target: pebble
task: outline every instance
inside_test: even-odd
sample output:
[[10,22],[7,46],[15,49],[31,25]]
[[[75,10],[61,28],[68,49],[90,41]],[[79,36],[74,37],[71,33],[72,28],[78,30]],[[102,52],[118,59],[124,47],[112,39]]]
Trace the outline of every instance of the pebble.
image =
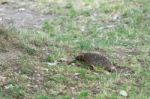
[[128,95],[126,91],[124,90],[122,90],[118,93],[122,96],[127,97]]

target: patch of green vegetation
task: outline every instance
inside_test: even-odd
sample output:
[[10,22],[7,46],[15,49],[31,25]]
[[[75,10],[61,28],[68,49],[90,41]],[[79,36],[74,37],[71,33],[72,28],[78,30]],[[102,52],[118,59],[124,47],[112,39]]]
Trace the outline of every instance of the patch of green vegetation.
[[20,59],[19,63],[21,64],[20,68],[19,68],[22,74],[31,75],[33,74],[35,69],[34,68],[30,62],[33,62],[26,57],[28,56],[23,55],[25,56],[21,56]]
[[37,99],[49,99],[49,97],[47,96],[38,96]]
[[89,93],[88,91],[84,90],[80,92],[78,98],[79,99],[86,99],[88,97]]
[[7,86],[9,88],[4,90],[6,91],[3,90],[2,92],[4,93],[2,95],[4,98],[5,99],[18,98],[19,99],[24,97],[26,93],[22,87],[17,85],[15,85],[9,84],[11,85]]
[[53,62],[54,60],[54,58],[53,57],[49,55],[46,60],[48,62]]
[[60,83],[66,83],[67,81],[66,77],[63,75],[57,74],[53,76],[52,77],[51,79],[55,81],[57,84],[57,82]]
[[25,47],[26,53],[28,53],[30,55],[35,55],[36,53],[36,49],[34,48],[27,47],[26,49]]

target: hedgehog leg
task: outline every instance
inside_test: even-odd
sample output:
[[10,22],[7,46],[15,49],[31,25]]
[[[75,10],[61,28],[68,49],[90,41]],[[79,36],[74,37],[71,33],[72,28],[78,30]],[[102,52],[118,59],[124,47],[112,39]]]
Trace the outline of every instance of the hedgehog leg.
[[96,67],[94,65],[90,65],[90,69],[96,71]]

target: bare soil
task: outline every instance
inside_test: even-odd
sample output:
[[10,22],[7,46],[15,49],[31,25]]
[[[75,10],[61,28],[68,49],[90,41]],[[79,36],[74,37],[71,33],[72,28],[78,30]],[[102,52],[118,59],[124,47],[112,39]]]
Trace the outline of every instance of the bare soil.
[[43,22],[48,19],[53,17],[51,16],[53,15],[45,15],[43,14],[39,11],[33,10],[35,9],[30,9],[30,7],[35,5],[35,2],[30,0],[29,2],[24,3],[24,1],[17,1],[17,4],[16,1],[7,1],[7,3],[1,3],[0,6],[0,25],[8,26],[12,26],[18,28],[40,28]]

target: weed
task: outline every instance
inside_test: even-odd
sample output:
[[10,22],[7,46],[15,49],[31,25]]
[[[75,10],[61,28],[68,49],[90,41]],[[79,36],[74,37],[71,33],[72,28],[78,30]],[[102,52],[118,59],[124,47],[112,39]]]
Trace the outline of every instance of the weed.
[[16,98],[20,99],[24,97],[26,93],[25,93],[24,89],[20,86],[16,85],[11,85],[11,84],[7,87],[9,88],[5,90],[5,94],[7,98],[7,96],[11,98]]
[[84,99],[88,97],[89,93],[87,90],[84,90],[80,92],[78,98],[79,99]]

